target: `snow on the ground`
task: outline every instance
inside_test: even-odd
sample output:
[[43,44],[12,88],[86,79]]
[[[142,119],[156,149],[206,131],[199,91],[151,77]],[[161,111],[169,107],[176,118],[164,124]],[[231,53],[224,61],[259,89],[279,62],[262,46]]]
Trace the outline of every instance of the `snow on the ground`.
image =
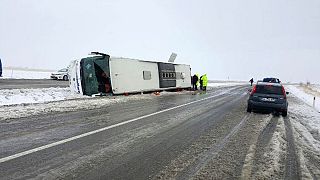
[[8,89],[0,90],[0,106],[7,105],[25,104],[32,103],[41,103],[53,101],[59,101],[63,100],[80,98],[84,98],[85,96],[74,94],[71,93],[70,88],[43,88],[41,89]]
[[[320,171],[318,162],[320,162],[320,114],[319,97],[319,86],[311,85],[291,85],[287,87],[288,91],[292,93],[293,98],[289,98],[289,119],[292,124],[295,140],[301,168],[301,172],[303,179],[310,179],[314,176],[317,180],[320,176]],[[317,99],[316,105],[316,109],[312,107],[314,95]]]
[[[309,143],[312,146],[318,144],[317,148],[320,152],[320,112],[319,114],[320,105],[319,96],[316,97],[316,104],[315,109],[312,107],[313,103],[313,99],[315,94],[309,94],[309,91],[308,91],[300,85],[291,85],[287,86],[287,91],[289,91],[295,98],[299,98],[291,102],[289,100],[289,109],[291,116],[293,124],[308,141],[314,141]],[[314,139],[312,135],[313,134],[318,138]],[[319,138],[319,140],[315,139]]]
[[223,82],[219,81],[220,82],[212,82],[208,83],[208,87],[224,87],[233,86],[244,85],[248,85],[249,83],[238,81],[240,82],[231,82],[233,81],[229,82],[227,81]]
[[302,86],[294,85],[288,85],[287,87],[287,91],[291,93],[297,97],[302,100],[306,103],[311,106],[313,106],[313,101],[316,96],[315,107],[320,113],[320,90],[318,91],[315,90],[320,87],[318,86],[313,86],[313,90],[316,92],[311,92],[311,91]]
[[302,102],[295,102],[289,104],[289,109],[291,116],[293,124],[300,132],[300,134],[304,136],[309,142],[311,147],[312,146],[320,152],[320,113],[319,113],[306,104]]
[[[0,106],[0,121],[9,119],[27,117],[32,116],[49,113],[78,111],[81,110],[87,110],[99,108],[110,105],[115,103],[128,102],[126,101],[146,99],[154,97],[155,95],[146,94],[144,95],[117,96],[94,97],[84,96],[79,96],[74,99],[65,100],[42,103],[30,104],[22,104],[14,105]],[[66,97],[61,95],[60,98]]]
[[69,88],[43,88],[41,89],[20,89],[0,90],[0,121],[8,119],[19,118],[37,115],[49,113],[74,111],[95,109],[110,105],[110,104],[119,103],[135,100],[150,99],[159,96],[163,96],[175,94],[183,94],[194,93],[190,91],[172,92],[166,92],[147,94],[141,94],[125,96],[115,96],[95,97],[85,96],[78,94],[72,94]]
[[317,177],[316,179],[320,178],[320,171],[318,162],[320,162],[320,114],[314,109],[308,105],[304,102],[296,98],[289,104],[289,119],[292,124],[293,128],[294,135],[301,168],[302,172],[303,179],[309,179],[313,176]]
[[50,76],[52,72],[47,71],[43,71],[39,70],[38,71],[34,70],[30,70],[21,68],[3,68],[2,76],[4,76],[0,78],[9,79],[50,79]]
[[285,157],[287,145],[285,131],[284,119],[281,116],[277,124],[275,131],[272,136],[271,140],[268,145],[268,151],[265,152],[263,158],[264,156],[264,160],[268,163],[265,163],[265,166],[260,167],[259,166],[254,179],[272,179],[276,173],[278,177],[281,171],[283,171],[284,167],[284,166],[281,161],[282,158]]

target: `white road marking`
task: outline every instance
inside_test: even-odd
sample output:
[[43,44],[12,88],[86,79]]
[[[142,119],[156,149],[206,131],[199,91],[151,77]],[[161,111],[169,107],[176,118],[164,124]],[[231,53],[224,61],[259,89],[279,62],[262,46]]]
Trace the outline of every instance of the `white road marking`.
[[32,149],[19,153],[5,157],[0,159],[0,163],[3,163],[20,157],[37,152],[43,150],[56,146],[75,140],[81,138],[91,135],[110,129],[117,127],[133,122],[146,118],[162,113],[169,111],[186,106],[203,101],[219,96],[226,93],[225,91],[224,93],[220,93],[213,96],[209,96],[209,97],[198,100],[167,109],[153,113],[143,116],[129,120],[116,124],[99,129],[82,134],[69,138],[62,140],[49,144]]

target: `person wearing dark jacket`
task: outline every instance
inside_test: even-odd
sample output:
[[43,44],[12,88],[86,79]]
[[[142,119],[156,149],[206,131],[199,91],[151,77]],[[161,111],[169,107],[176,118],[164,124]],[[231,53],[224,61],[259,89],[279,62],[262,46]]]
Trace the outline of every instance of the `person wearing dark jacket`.
[[193,90],[197,90],[197,84],[199,79],[197,75],[195,74],[192,78],[192,82]]
[[254,81],[252,77],[252,79],[251,78],[249,82],[251,83],[251,87],[252,86]]
[[1,57],[0,60],[0,77],[2,77],[2,66]]
[[203,90],[203,76],[200,76],[200,81],[199,79],[200,85],[200,90]]

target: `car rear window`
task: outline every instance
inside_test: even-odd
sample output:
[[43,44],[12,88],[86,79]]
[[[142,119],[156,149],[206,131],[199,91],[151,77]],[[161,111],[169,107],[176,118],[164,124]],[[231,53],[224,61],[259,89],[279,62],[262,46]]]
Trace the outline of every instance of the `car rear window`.
[[273,94],[280,95],[284,94],[282,92],[282,87],[280,86],[264,85],[258,85],[256,91],[256,93],[267,94]]

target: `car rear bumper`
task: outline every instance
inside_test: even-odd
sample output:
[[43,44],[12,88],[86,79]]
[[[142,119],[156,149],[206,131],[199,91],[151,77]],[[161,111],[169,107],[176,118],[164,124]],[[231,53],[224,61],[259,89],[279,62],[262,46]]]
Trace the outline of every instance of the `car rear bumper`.
[[250,109],[257,110],[274,111],[280,111],[282,112],[287,111],[288,105],[287,103],[281,104],[270,103],[264,102],[258,102],[250,100],[248,102],[248,106]]

